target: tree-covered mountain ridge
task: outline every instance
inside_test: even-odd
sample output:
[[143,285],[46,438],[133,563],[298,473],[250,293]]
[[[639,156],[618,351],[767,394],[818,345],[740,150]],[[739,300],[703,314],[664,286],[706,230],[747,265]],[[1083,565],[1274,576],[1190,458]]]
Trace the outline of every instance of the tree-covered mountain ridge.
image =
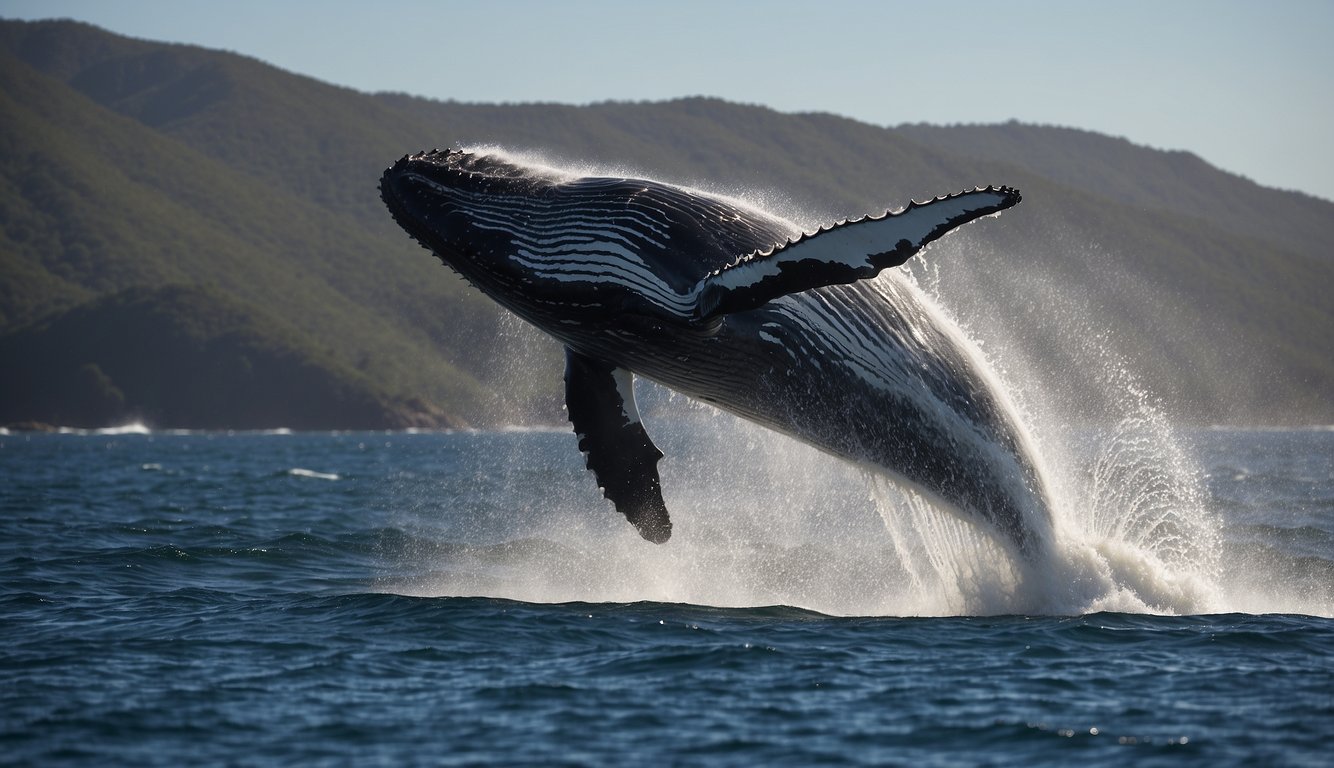
[[[1227,423],[1334,422],[1334,297],[1334,204],[1307,195],[1264,188],[1184,152],[1165,152],[1077,129],[1027,125],[879,127],[828,114],[790,114],[708,98],[643,103],[483,105],[433,101],[397,94],[366,94],[300,77],[238,54],[126,38],[75,22],[0,22],[0,350],[0,422],[70,420],[87,427],[137,417],[157,426],[398,427],[559,421],[562,395],[558,348],[499,311],[396,229],[379,202],[376,183],[383,168],[407,152],[439,146],[503,146],[565,163],[644,175],[741,195],[811,227],[993,182],[1021,188],[1025,202],[999,219],[953,233],[912,263],[920,282],[934,288],[947,308],[1031,387],[1057,389],[1077,419],[1106,419],[1106,365],[1122,365],[1178,419]],[[199,317],[232,317],[183,348],[171,334],[131,334],[148,323],[195,328]],[[212,359],[218,386],[172,387],[196,352]],[[99,344],[73,344],[71,333],[96,317]],[[266,385],[283,371],[300,389]],[[245,408],[225,392],[247,391]]]

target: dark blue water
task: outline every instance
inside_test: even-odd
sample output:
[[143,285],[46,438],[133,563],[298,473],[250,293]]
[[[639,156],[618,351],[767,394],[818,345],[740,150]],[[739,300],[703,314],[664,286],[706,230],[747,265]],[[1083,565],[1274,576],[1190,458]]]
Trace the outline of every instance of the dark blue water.
[[[11,764],[613,764],[636,759],[671,764],[1328,764],[1334,721],[1334,431],[1204,432],[1180,437],[1202,492],[1185,522],[1151,514],[1132,488],[1106,491],[1145,525],[1109,533],[1090,503],[1069,511],[1069,551],[1002,588],[982,589],[971,565],[940,551],[949,535],[907,541],[913,507],[888,512],[873,486],[821,458],[733,434],[725,443],[665,435],[669,456],[693,448],[693,459],[664,462],[664,483],[677,520],[677,539],[661,548],[645,543],[597,495],[569,436],[563,433],[270,435],[0,435],[0,755]],[[1209,546],[1183,547],[1171,537],[1191,530]],[[911,551],[936,564],[929,573],[906,562]]]

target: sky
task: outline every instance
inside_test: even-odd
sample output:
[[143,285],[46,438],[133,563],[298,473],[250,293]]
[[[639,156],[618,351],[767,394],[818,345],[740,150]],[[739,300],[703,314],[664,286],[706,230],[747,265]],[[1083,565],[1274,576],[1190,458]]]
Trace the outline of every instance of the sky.
[[830,112],[877,125],[1024,122],[1084,128],[1156,148],[1185,150],[1261,184],[1334,198],[1334,0],[1163,0],[974,2],[683,0],[656,3],[597,0],[316,2],[233,0],[0,0],[0,16],[8,18],[76,18],[133,37],[201,45],[250,55],[290,71],[365,91],[394,91],[468,102],[552,102],[582,104],[610,100],[659,100],[700,94],[792,112]]

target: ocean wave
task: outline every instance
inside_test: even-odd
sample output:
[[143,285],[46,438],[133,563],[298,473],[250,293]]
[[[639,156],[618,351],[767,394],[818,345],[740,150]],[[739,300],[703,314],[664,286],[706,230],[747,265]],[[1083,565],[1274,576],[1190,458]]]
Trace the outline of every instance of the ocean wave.
[[325,473],[303,468],[290,468],[286,474],[291,476],[325,480],[336,481],[341,479],[340,475],[333,473]]
[[97,428],[83,428],[64,426],[57,426],[49,428],[43,426],[39,431],[48,431],[63,435],[96,436],[145,435],[153,434],[151,428],[141,421],[135,421],[119,425]]

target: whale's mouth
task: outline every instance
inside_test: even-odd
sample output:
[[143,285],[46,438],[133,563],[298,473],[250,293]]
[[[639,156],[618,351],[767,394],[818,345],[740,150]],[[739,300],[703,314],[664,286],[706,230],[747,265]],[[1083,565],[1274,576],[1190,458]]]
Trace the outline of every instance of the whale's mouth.
[[508,308],[518,303],[559,304],[570,295],[569,286],[558,279],[544,279],[542,262],[529,252],[545,235],[536,231],[561,193],[564,177],[515,164],[504,154],[452,150],[430,150],[404,156],[384,171],[380,181],[380,196],[397,224],[413,238],[463,278]]
[[446,194],[451,191],[520,196],[537,194],[559,180],[534,171],[511,161],[503,155],[451,149],[444,150],[434,149],[404,156],[384,171],[381,182],[381,193],[389,204],[388,196],[398,192],[397,183],[408,179],[429,180],[437,193]]
[[512,162],[502,155],[451,149],[433,149],[404,156],[383,172],[380,183],[380,195],[395,221],[425,246],[441,254],[460,244],[451,240],[448,224],[459,225],[463,220],[453,220],[455,214],[462,214],[468,200],[484,197],[497,201],[509,198],[515,201],[531,201],[549,192],[559,181]]
[[450,158],[454,155],[454,150],[433,150],[404,156],[383,172],[379,187],[381,197],[396,223],[424,246],[439,252],[443,244],[438,225],[430,214],[431,210],[451,198],[450,192],[459,181],[450,178],[460,173],[451,168]]
[[519,170],[510,164],[485,160],[484,156],[453,149],[443,150],[436,149],[403,156],[383,172],[379,187],[381,197],[396,223],[421,245],[432,251],[448,265],[465,275],[486,265],[475,264],[477,255],[468,232],[472,220],[465,213],[463,203],[467,198],[487,194],[522,194],[525,190],[504,188],[517,186]]

